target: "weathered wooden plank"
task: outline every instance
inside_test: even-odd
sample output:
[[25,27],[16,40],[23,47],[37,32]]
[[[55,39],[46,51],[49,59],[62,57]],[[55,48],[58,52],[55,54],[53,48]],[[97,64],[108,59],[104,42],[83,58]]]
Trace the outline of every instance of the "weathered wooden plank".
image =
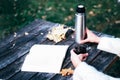
[[105,52],[102,51],[100,54],[100,55],[97,56],[90,64],[96,68],[100,71],[102,71],[102,72],[106,70],[107,66],[108,68],[110,64],[115,60],[116,60],[117,56],[116,55]]
[[[51,26],[50,26],[50,24],[41,25],[40,27],[37,28],[36,30],[33,31],[33,32],[29,33],[30,34],[22,37],[24,37],[18,38],[18,40],[16,40],[16,42],[13,43],[15,45],[12,48],[6,48],[7,50],[4,51],[4,52],[1,53],[0,58],[2,60],[5,56],[11,55],[15,49],[16,50],[16,48],[20,47],[20,46],[24,45],[27,42],[36,37],[37,35],[41,35],[42,32],[42,35],[46,34],[46,31],[49,29],[49,27],[51,27],[56,24],[51,24]],[[43,29],[41,29],[43,27]],[[40,28],[41,27],[41,28]],[[44,32],[44,33],[43,33]],[[42,39],[42,38],[41,39]]]
[[[1,68],[7,66],[9,64],[10,64],[10,61],[12,63],[14,61],[18,58],[27,53],[29,52],[29,50],[32,45],[40,43],[44,41],[45,40],[46,40],[45,34],[46,36],[47,32],[46,32],[49,28],[47,28],[43,27],[45,28],[39,31],[42,32],[42,35],[38,35],[37,37],[33,38],[34,39],[21,46],[16,49],[14,49],[16,50],[12,52],[15,52],[8,56],[8,58],[9,62],[8,63],[7,60],[1,61],[1,64],[3,62],[5,63],[0,65],[2,66],[1,67]],[[50,29],[53,25],[57,25],[55,24],[51,24],[51,27],[50,24],[48,24],[46,24],[47,27],[49,25],[50,27]],[[7,59],[6,57],[5,59]],[[7,62],[5,62],[3,61],[5,61]],[[44,25],[44,26],[45,26],[46,25]],[[20,49],[19,50],[19,48],[20,48]],[[25,50],[24,49],[25,47]],[[27,52],[25,53],[24,52],[25,52]],[[17,56],[18,55],[20,56]],[[11,59],[10,60],[10,58],[11,58]],[[7,69],[6,68],[6,70],[7,70]],[[4,73],[3,72],[3,74],[4,74]],[[12,76],[12,73],[11,74]],[[26,74],[27,76],[27,73]],[[6,73],[6,75],[7,75],[7,74]],[[9,75],[9,74],[8,73],[8,75]],[[20,77],[20,74],[19,75]],[[22,52],[22,51],[23,51],[23,52]]]
[[[8,60],[5,60],[1,62],[1,68],[5,67],[5,66],[9,66],[8,64],[12,63],[12,67],[17,65],[14,65],[14,60],[16,64],[16,62],[18,62],[18,61],[15,61],[16,59],[18,59],[19,57],[22,57],[22,55],[27,54],[29,52],[29,50],[33,44],[34,45],[34,44],[38,44],[40,41],[39,41],[35,39],[35,41],[32,41],[24,45],[24,46],[18,49],[18,51],[17,51],[11,55],[11,57],[8,58]],[[6,75],[6,76],[3,77],[5,77],[8,78],[9,76],[7,76],[7,75],[13,75],[13,74],[18,73],[16,71],[14,73],[0,73]],[[8,68],[7,67],[5,68],[4,72],[9,71],[8,69],[10,69],[10,68]],[[40,38],[40,37],[39,37]],[[4,63],[3,63],[4,62]],[[12,62],[13,62],[13,63]],[[1,72],[1,71],[0,71]]]
[[[18,49],[22,47],[22,45],[20,46],[20,45],[16,45],[15,48],[12,49],[10,51],[8,51],[8,53],[0,58],[0,70],[3,65],[2,64],[6,64],[7,63],[7,60],[10,63],[11,61],[10,61],[10,58],[12,60],[15,59],[14,56],[16,56],[17,59],[17,56],[20,49]],[[21,41],[21,43],[18,44],[26,44],[25,43]],[[32,45],[34,45],[33,43],[31,46],[29,45],[29,49]],[[36,37],[32,36],[32,39]],[[29,38],[25,38],[24,40]],[[18,54],[22,54],[22,52]],[[29,39],[31,39],[31,37]],[[25,46],[23,45],[23,46]],[[27,42],[27,41],[26,42]],[[4,52],[5,53],[5,52]],[[9,61],[8,60],[9,60]]]
[[[12,66],[17,66],[13,64],[15,63],[17,63],[19,62],[14,60],[19,59],[17,58],[21,57],[29,52],[29,51],[32,45],[33,47],[34,44],[38,44],[40,42],[44,41],[45,37],[44,39],[42,34],[42,36],[41,35],[37,36],[36,38],[33,38],[35,39],[31,41],[18,48],[17,49],[17,50],[6,58],[5,57],[4,62],[2,59],[0,66],[0,68],[3,70],[2,68],[6,67],[5,68],[4,72],[6,71],[10,71],[7,69],[11,69],[4,66],[9,66],[11,65],[7,65],[9,64],[13,65]],[[8,77],[10,77],[6,75],[12,75],[12,73],[1,73],[1,74],[5,74],[7,78]],[[16,71],[13,73],[18,73]],[[41,38],[42,38],[42,39],[41,40]],[[17,68],[18,67],[16,67],[16,68]],[[11,64],[11,63],[12,63],[12,64]]]
[[97,49],[93,46],[89,52],[88,51],[89,55],[86,61],[87,63],[91,63],[100,53],[101,51]]
[[[3,61],[4,63],[1,62],[1,66],[0,67],[1,67],[1,71],[0,71],[0,74],[3,74],[4,76],[0,76],[0,79],[1,77],[8,78],[9,76],[8,75],[13,75],[13,74],[18,72],[17,70],[16,71],[15,70],[12,72],[9,69],[11,69],[13,67],[17,68],[21,66],[16,66],[16,65],[14,65],[14,62],[17,59],[21,57],[29,52],[29,48],[25,48],[23,47],[22,49],[18,49],[21,50],[21,51],[18,52],[15,52],[15,54],[11,55],[11,57],[8,57],[8,58],[4,59],[4,61]],[[9,73],[5,73],[5,72],[10,71]],[[9,67],[10,65],[9,64],[11,64],[11,67]],[[2,71],[4,71],[2,72]],[[17,54],[18,53],[18,54]],[[13,58],[12,57],[13,57]],[[8,60],[7,60],[8,59]],[[9,62],[10,61],[10,62]],[[12,63],[12,64],[11,63]],[[19,69],[18,69],[19,70]]]
[[5,80],[12,76],[16,73],[19,72],[21,65],[22,62],[23,64],[24,59],[26,55],[22,57],[17,59],[16,62],[12,63],[12,66],[11,64],[1,70],[0,71],[0,79],[5,79]]
[[15,33],[10,35],[4,39],[0,41],[1,44],[0,47],[1,48],[7,45],[13,41],[17,38],[22,36],[26,33],[24,32],[28,32],[35,29],[35,28],[39,26],[44,22],[46,21],[40,20],[36,20],[31,23],[27,25],[23,28],[19,30],[19,31]]
[[[17,79],[17,80],[29,80],[29,78],[31,78],[35,74],[30,72],[21,72],[19,68],[19,72],[15,72],[16,75],[12,76],[10,79],[12,80],[16,80]],[[43,36],[40,35],[34,38],[34,40],[32,40],[23,46],[24,46],[28,45],[29,47],[28,49],[26,49],[27,50],[26,52],[29,52],[30,47],[32,47],[34,44],[38,44],[43,41],[46,40],[46,38],[42,38]],[[21,76],[21,78],[20,79],[18,79],[18,76]],[[14,61],[18,63],[18,61]],[[26,77],[25,76],[23,76],[25,74],[26,75]],[[21,56],[21,58],[24,58]],[[11,66],[14,66],[14,65],[11,65]],[[8,68],[5,69],[7,70]],[[29,73],[31,73],[30,75]],[[36,75],[37,73],[35,73]],[[23,74],[23,73],[25,73]],[[42,38],[42,39],[41,39]],[[27,53],[26,53],[27,54]],[[22,64],[21,64],[22,65]],[[33,74],[33,75],[32,75]],[[23,76],[23,77],[22,76]],[[9,80],[9,79],[8,79]]]
[[[32,34],[27,35],[26,36],[24,31],[22,32],[21,30],[20,33],[19,31],[15,37],[14,36],[14,34],[11,36],[15,38],[11,39],[13,40],[11,40],[7,42],[4,42],[3,40],[4,45],[1,45],[1,48],[0,53],[5,52],[3,51],[7,51],[11,49],[15,46],[15,43],[18,43],[16,41],[20,42],[18,41],[21,40],[22,36],[23,38],[27,36],[27,37],[31,35]],[[28,30],[28,34],[29,33],[28,29],[29,30],[28,28],[26,31],[27,32]],[[3,54],[0,55],[1,57],[2,55]],[[32,26],[31,28],[33,29]],[[30,31],[32,32],[31,29]],[[21,34],[18,34],[19,33]],[[9,40],[9,39],[8,38],[8,40]],[[2,44],[2,43],[1,42],[1,44]],[[4,54],[5,56],[5,53]]]
[[66,76],[61,76],[61,74],[57,74],[50,79],[48,80],[72,80],[72,75]]
[[104,73],[112,76],[118,78],[120,78],[120,65],[119,67],[120,62],[120,58],[118,56],[118,60],[112,61],[114,62],[110,64],[110,69],[108,66],[107,70],[104,71]]
[[18,73],[14,75],[15,76],[8,79],[9,80],[27,80],[31,79],[34,75],[39,74],[35,72],[23,72],[22,71],[18,72]]
[[[41,22],[37,23],[40,24],[40,25],[35,28],[35,29],[30,31],[29,33],[28,31],[28,35],[25,35],[24,31],[23,34],[24,35],[17,37],[16,38],[16,39],[8,44],[2,47],[0,51],[0,55],[1,53],[0,57],[7,54],[5,51],[7,51],[9,53],[8,51],[14,49],[12,48],[17,48],[15,47],[19,46],[25,43],[33,38],[38,35],[42,33],[42,32],[39,31],[42,30],[46,28],[47,31],[47,27],[48,28],[55,25],[55,23],[49,23],[51,22],[47,23],[49,22],[45,23],[47,22],[42,22],[42,24],[39,23]],[[44,24],[43,25],[43,23],[44,23]],[[16,46],[16,45],[17,45],[18,46]],[[3,53],[3,54],[2,55],[2,53]]]
[[[27,54],[29,51],[32,45],[40,43],[40,42],[44,41],[45,38],[43,38],[43,36],[40,35],[33,39],[35,39],[27,43],[24,46],[21,46],[21,49],[20,50],[18,50],[18,52],[15,53],[15,55],[17,56],[17,55],[21,55],[21,57],[19,56],[20,58],[25,58],[22,55]],[[8,63],[5,62],[4,65],[8,66],[9,67],[11,65],[11,66],[17,66],[14,63],[19,63],[19,61],[14,61],[15,59],[13,61],[15,62],[11,62],[12,64],[8,65]],[[1,73],[1,74],[5,74],[6,76],[4,78],[6,77],[6,78],[9,78],[9,76],[6,75],[12,75],[13,76],[14,74],[17,74],[16,70],[14,73]],[[6,66],[4,72],[8,71],[8,69],[11,69],[6,67]],[[17,69],[18,71],[20,71],[20,69]],[[13,58],[15,58],[15,56],[13,56]],[[19,74],[19,76],[22,76]],[[21,65],[23,64],[21,63]],[[26,78],[28,78],[27,76]],[[26,73],[26,74],[28,74]],[[42,39],[41,39],[42,38]],[[25,49],[24,49],[25,48]],[[12,56],[12,55],[11,56]],[[12,58],[12,57],[11,57]],[[16,58],[17,59],[17,58]],[[10,61],[10,60],[9,60]],[[20,66],[19,67],[20,67]],[[17,67],[16,68],[17,68]],[[3,70],[3,69],[2,69]],[[1,71],[0,71],[1,72]],[[17,76],[17,75],[16,75]],[[27,80],[27,79],[26,80]]]
[[[26,80],[30,78],[37,73],[33,72],[35,73],[31,72],[23,72],[19,71],[21,70],[21,67],[23,63],[26,56],[26,54],[24,55],[16,60],[16,61],[6,67],[1,70],[0,71],[0,79],[9,80]],[[11,77],[14,76],[16,77]],[[25,78],[27,79],[24,79]]]
[[[52,77],[57,74],[51,73],[38,73],[38,74],[34,76],[29,80],[52,80],[51,77]],[[59,80],[58,78],[57,80]],[[54,80],[54,79],[53,78],[53,80]]]

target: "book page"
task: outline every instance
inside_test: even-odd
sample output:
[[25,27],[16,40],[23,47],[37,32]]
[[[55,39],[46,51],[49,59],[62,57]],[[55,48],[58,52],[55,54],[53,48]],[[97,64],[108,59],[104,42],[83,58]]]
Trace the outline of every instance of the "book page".
[[40,72],[55,73],[59,73],[64,59],[65,57],[66,52],[68,48],[68,45],[43,45],[37,44],[35,45],[31,48],[29,53],[26,57],[22,67],[21,70],[24,71],[36,72]]

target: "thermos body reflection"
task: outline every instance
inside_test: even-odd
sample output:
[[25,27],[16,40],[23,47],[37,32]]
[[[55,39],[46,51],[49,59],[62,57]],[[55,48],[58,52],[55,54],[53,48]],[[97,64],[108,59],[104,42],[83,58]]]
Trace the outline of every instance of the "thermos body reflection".
[[81,43],[79,42],[85,38],[85,34],[86,24],[85,26],[86,22],[85,17],[85,13],[79,13],[75,14],[75,42],[79,44]]

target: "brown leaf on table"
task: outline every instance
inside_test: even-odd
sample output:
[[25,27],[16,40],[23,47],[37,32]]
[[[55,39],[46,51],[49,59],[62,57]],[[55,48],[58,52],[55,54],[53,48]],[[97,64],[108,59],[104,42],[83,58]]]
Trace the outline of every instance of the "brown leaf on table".
[[73,68],[64,68],[66,69],[62,69],[60,73],[62,76],[67,76],[73,74],[74,70],[71,69]]

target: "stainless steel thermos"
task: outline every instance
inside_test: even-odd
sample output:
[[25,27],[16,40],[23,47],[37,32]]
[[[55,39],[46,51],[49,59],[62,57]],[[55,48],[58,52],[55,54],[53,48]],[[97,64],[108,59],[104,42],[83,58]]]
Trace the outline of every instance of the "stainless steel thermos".
[[80,41],[84,39],[85,37],[86,21],[85,8],[83,5],[78,5],[76,10],[75,19],[75,42],[78,44],[80,44]]
[[75,19],[75,45],[74,52],[77,54],[83,54],[89,51],[90,49],[90,47],[88,45],[84,44],[80,44],[80,41],[84,39],[85,39],[86,35],[85,30],[86,32],[86,20],[85,7],[82,5],[78,5],[76,10]]

